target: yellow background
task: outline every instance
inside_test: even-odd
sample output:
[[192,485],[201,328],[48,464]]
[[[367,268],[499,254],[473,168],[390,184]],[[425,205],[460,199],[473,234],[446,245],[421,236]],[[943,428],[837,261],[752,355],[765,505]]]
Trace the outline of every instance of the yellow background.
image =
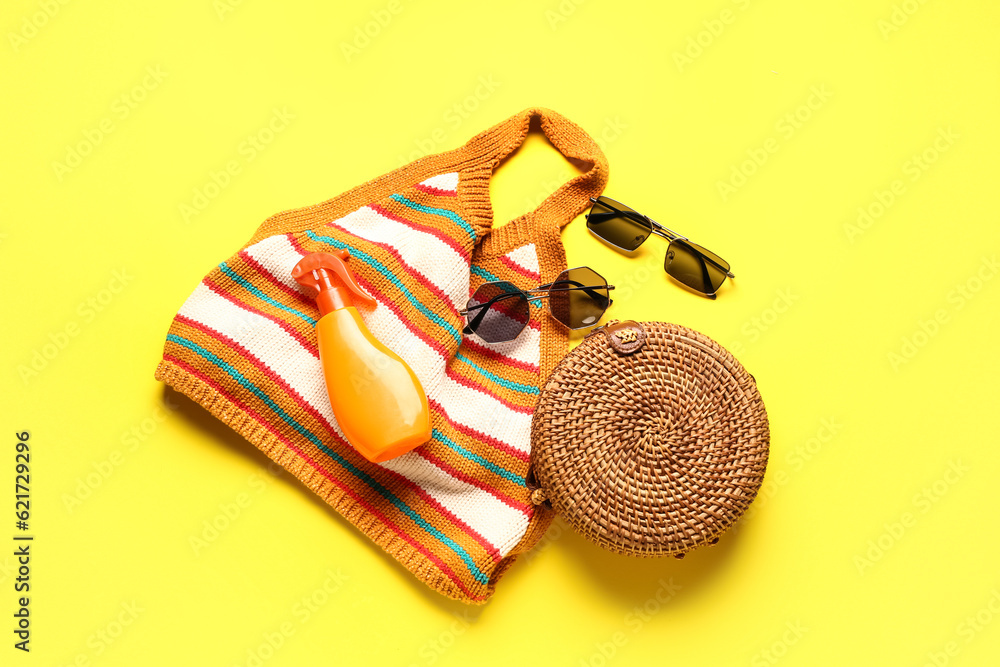
[[[191,2],[137,3],[17,0],[0,9],[1,146],[2,475],[0,664],[248,665],[385,664],[986,665],[1000,656],[998,347],[998,96],[1000,6],[986,0],[807,3],[790,0],[701,0],[689,3],[380,1],[348,3]],[[661,271],[665,245],[656,238],[633,260],[589,238],[581,217],[564,231],[570,266],[589,264],[619,286],[612,317],[675,322],[702,331],[729,347],[756,377],[772,423],[772,449],[766,484],[747,519],[717,546],[679,561],[635,561],[604,552],[558,524],[538,554],[512,568],[487,607],[465,607],[432,593],[288,475],[270,475],[266,458],[196,406],[151,379],[170,319],[203,275],[238,248],[269,214],[323,200],[402,164],[413,153],[446,151],[524,107],[553,107],[602,140],[612,168],[606,193],[689,235],[729,260],[736,275],[714,303],[673,286]],[[30,429],[32,450],[32,654],[13,650],[13,433]],[[524,212],[576,172],[534,134],[492,183],[498,220]],[[233,504],[240,510],[227,529],[197,552],[189,540]],[[252,153],[243,142],[268,126],[275,111],[293,116],[263,149]],[[206,187],[234,159],[240,171],[221,189]],[[186,222],[182,209],[207,190],[214,195]],[[68,152],[88,152],[67,172]],[[877,215],[858,227],[859,206]]]

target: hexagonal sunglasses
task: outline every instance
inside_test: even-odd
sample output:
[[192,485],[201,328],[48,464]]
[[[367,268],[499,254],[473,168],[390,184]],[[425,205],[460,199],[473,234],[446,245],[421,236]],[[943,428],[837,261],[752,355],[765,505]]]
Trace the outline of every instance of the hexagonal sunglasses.
[[506,281],[485,282],[477,288],[460,314],[468,318],[463,334],[475,333],[487,343],[498,343],[516,339],[530,320],[529,303],[546,298],[549,311],[554,319],[570,329],[581,329],[596,325],[612,302],[607,293],[615,287],[607,284],[604,278],[588,267],[579,267],[562,271],[555,281],[525,291]]
[[705,248],[691,242],[685,237],[644,215],[610,198],[602,196],[598,198],[591,198],[592,206],[587,215],[587,227],[594,234],[611,245],[626,251],[635,251],[652,233],[670,240],[663,267],[667,274],[684,285],[712,299],[716,299],[716,293],[727,277],[734,278],[729,263]]

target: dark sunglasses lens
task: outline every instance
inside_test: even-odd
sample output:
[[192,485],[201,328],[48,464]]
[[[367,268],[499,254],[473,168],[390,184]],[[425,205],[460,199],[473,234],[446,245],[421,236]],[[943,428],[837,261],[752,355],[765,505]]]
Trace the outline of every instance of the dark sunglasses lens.
[[731,268],[728,262],[723,259],[702,246],[687,241],[686,243],[697,252],[698,252],[707,257],[724,269],[723,273],[728,272]]
[[[681,241],[674,241],[669,245],[664,266],[666,272],[672,277],[691,288],[704,294],[714,294],[726,279],[726,272],[729,266],[725,261],[700,246]],[[710,258],[723,266],[726,270],[716,266],[705,257]]]
[[[578,329],[596,325],[610,304],[606,280],[588,267],[580,267],[561,272],[550,289],[549,308],[554,318],[571,329]],[[581,287],[586,289],[566,289]]]
[[[628,251],[634,250],[647,239],[652,230],[652,226],[630,208],[607,198],[601,197],[592,207],[587,217],[587,226],[594,234],[611,244]],[[620,211],[636,213],[636,219],[625,216]]]
[[[467,307],[467,319],[476,334],[485,341],[495,343],[514,340],[529,321],[529,310],[528,303],[520,290],[510,282],[492,282],[480,286],[469,301]],[[486,312],[480,319],[481,309],[477,307],[486,305]]]

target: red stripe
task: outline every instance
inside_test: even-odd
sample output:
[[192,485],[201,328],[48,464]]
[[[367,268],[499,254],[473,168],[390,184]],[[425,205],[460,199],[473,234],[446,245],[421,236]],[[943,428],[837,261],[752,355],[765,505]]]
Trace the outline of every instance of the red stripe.
[[358,281],[366,291],[374,297],[380,305],[388,307],[407,328],[426,343],[433,349],[443,358],[447,359],[450,355],[449,350],[441,343],[435,340],[429,335],[412,322],[403,314],[402,310],[394,301],[390,299],[383,293],[375,288],[373,284],[369,282],[360,276],[356,275]]
[[540,274],[527,268],[522,266],[506,256],[500,256],[500,261],[508,268],[532,280],[536,283],[540,283],[541,279]]
[[481,385],[459,374],[449,367],[446,370],[446,375],[459,384],[468,388],[486,395],[503,404],[513,411],[525,414],[531,414],[535,411],[533,406],[522,406],[505,399]]
[[301,244],[296,238],[294,233],[287,233],[286,236],[293,248],[303,256],[309,253]]
[[398,526],[352,489],[322,468],[306,454],[293,445],[288,447],[299,454],[303,459],[360,505],[377,518],[382,524],[386,526],[434,563],[444,573],[470,598],[476,600],[483,600],[485,596],[474,596],[453,570],[438,557],[417,541],[404,530]]
[[[539,321],[535,319],[530,319],[527,325],[535,330],[540,331],[541,326]],[[534,305],[533,301],[538,301],[538,299],[532,299],[529,294],[529,303],[532,308],[541,309],[545,306],[539,305]],[[469,290],[469,298],[471,299],[477,288],[478,287],[470,283]],[[479,285],[486,284],[485,280]]]
[[238,254],[246,263],[256,270],[259,274],[284,293],[298,301],[304,305],[311,307],[315,307],[315,302],[300,292],[292,288],[279,280],[256,260],[248,254],[245,250],[241,250]]
[[391,212],[377,204],[369,204],[369,208],[383,216],[401,223],[413,229],[427,233],[435,236],[454,249],[468,263],[470,260],[471,251],[462,247],[456,240],[444,233],[438,229],[411,221]]
[[[408,329],[439,354],[442,358],[447,359],[450,355],[448,349],[441,343],[435,340],[404,316],[400,307],[392,300],[388,298],[371,283],[359,275],[355,274],[358,283],[382,306],[389,308]],[[292,235],[288,234],[293,246],[299,253],[304,255],[310,253],[296,241],[291,239]]]
[[310,352],[314,357],[319,358],[318,349],[287,322],[277,317],[260,310],[238,299],[215,284],[207,277],[202,280],[207,287],[220,296],[242,309],[261,316],[274,322],[300,343],[303,348]]
[[446,190],[423,184],[424,183],[419,183],[412,186],[416,189],[426,193],[441,196],[446,196],[453,197],[457,196],[457,191]]
[[[227,336],[185,316],[178,315],[176,319],[202,332],[241,354],[243,358],[269,379],[279,386],[301,407],[327,429],[329,435],[343,447],[353,449],[324,416],[310,404],[282,378],[269,368],[258,358],[237,342]],[[481,535],[428,494],[423,488],[401,475],[386,469],[389,477],[413,490],[427,503],[480,544],[497,562],[500,558],[499,551]]]
[[175,319],[206,334],[238,352],[252,365],[277,384],[297,403],[314,418],[327,428],[332,434],[334,429],[328,420],[315,408],[311,405],[293,388],[282,378],[273,371],[262,361],[233,339],[217,331],[206,325],[185,316],[178,314]]
[[219,384],[184,361],[168,353],[164,353],[164,359],[171,362],[200,379],[200,380],[214,389],[273,435],[279,440],[287,446],[291,447],[292,443],[279,432],[275,429],[255,411],[248,406],[226,392]]
[[463,344],[468,349],[486,358],[511,367],[537,374],[539,371],[539,366],[518,360],[486,347],[477,342],[472,337],[467,337],[463,340]]
[[332,227],[350,236],[363,242],[369,243],[383,249],[399,262],[403,267],[417,282],[425,287],[429,290],[438,298],[450,307],[452,313],[457,316],[458,314],[458,308],[453,304],[451,299],[442,290],[416,269],[408,264],[402,257],[396,248],[386,243],[370,240],[360,236],[346,228],[332,222],[327,225]]
[[415,452],[428,461],[450,475],[480,489],[489,493],[508,506],[521,512],[530,518],[532,514],[532,509],[527,504],[521,503],[501,493],[496,489],[470,476],[455,468],[429,452],[424,448],[418,448]]
[[230,395],[218,384],[178,358],[165,353],[164,358],[178,365],[210,386],[231,402],[257,421],[267,430],[276,436],[280,441],[297,454],[316,471],[329,480],[375,516],[385,525],[433,562],[470,598],[478,600],[485,599],[485,596],[475,597],[452,569],[379,511],[309,456],[302,450],[276,432],[252,410]]
[[453,420],[442,405],[433,399],[428,399],[429,405],[439,414],[457,431],[469,437],[486,444],[501,452],[526,462],[530,462],[530,454],[519,450],[499,440],[494,437],[483,433],[471,427],[459,423]]

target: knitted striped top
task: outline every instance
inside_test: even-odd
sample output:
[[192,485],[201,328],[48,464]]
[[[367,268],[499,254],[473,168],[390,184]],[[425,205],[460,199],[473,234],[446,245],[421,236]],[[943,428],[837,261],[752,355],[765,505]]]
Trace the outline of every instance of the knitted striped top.
[[[268,219],[244,247],[213,269],[188,297],[171,323],[156,377],[196,400],[294,475],[428,585],[450,597],[469,602],[484,603],[513,559],[536,543],[551,519],[551,511],[531,504],[526,479],[529,470],[531,420],[541,381],[567,349],[566,331],[534,306],[529,325],[515,341],[488,345],[473,334],[463,337],[461,310],[472,291],[482,282],[506,280],[526,289],[553,279],[566,265],[558,230],[602,190],[608,172],[605,159],[589,136],[557,113],[531,108],[477,136],[455,151],[423,158],[321,204],[282,213]],[[305,254],[347,248],[358,283],[378,301],[377,307],[357,306],[371,333],[406,361],[421,381],[431,406],[432,440],[411,452],[381,464],[369,463],[348,444],[332,413],[320,365],[314,329],[319,314],[314,302],[291,277],[291,269]],[[487,183],[496,164],[522,142],[532,116],[541,116],[543,130],[565,155],[592,162],[593,168],[563,186],[535,211],[494,230]]]

